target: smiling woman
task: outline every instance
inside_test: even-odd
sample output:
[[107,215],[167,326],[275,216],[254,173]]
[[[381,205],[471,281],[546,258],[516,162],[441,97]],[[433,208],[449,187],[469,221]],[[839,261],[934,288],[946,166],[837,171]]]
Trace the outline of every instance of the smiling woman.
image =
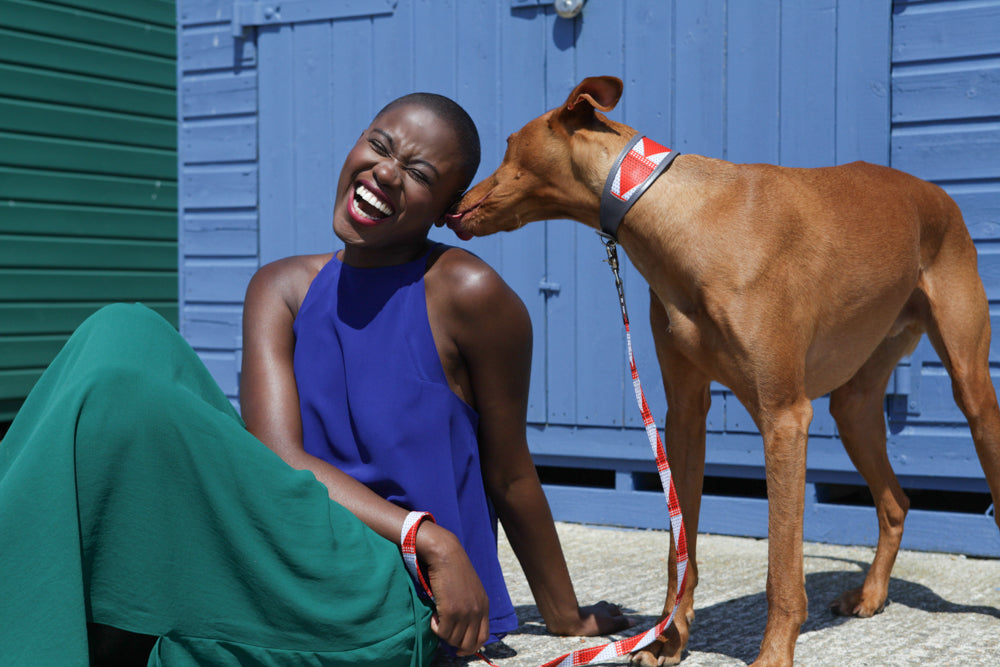
[[479,139],[474,125],[463,109],[445,96],[418,93],[388,103],[361,134],[345,159],[337,184],[332,228],[345,247],[336,253],[290,257],[264,266],[251,281],[245,302],[241,404],[248,428],[292,466],[311,470],[331,495],[381,535],[396,542],[408,511],[431,511],[438,524],[422,523],[417,535],[417,552],[428,568],[437,603],[434,629],[446,643],[466,653],[518,626],[496,555],[497,521],[501,521],[531,580],[550,630],[563,634],[596,634],[628,624],[615,609],[579,607],[526,441],[526,410],[531,348],[531,326],[522,302],[487,264],[463,250],[429,242],[427,235],[461,196],[479,165]]
[[[522,564],[548,628],[558,634],[605,634],[628,625],[616,606],[579,606],[525,438],[531,343],[530,322],[522,302],[489,266],[466,251],[428,242],[427,234],[457,199],[476,169],[473,122],[453,101],[420,95],[389,105],[362,134],[343,164],[332,223],[345,248],[337,252],[286,258],[262,267],[249,284],[244,311],[242,421],[192,350],[164,320],[143,306],[118,305],[103,310],[82,325],[40,381],[0,447],[0,535],[13,536],[0,550],[0,585],[0,664],[84,663],[97,636],[107,664],[122,665],[136,633],[150,664],[192,665],[335,664],[428,665],[439,642],[462,656],[518,627],[497,556],[498,518]],[[422,521],[412,538],[434,594],[434,605],[418,596],[399,553],[403,527],[413,512],[432,512],[435,521]],[[95,625],[113,630],[86,636]]]

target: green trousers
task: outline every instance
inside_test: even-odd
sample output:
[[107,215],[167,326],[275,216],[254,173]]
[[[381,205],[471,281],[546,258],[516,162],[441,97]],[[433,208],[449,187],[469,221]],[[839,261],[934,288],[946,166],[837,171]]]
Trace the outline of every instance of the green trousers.
[[251,665],[352,665],[409,666],[429,664],[437,642],[429,627],[431,610],[418,598],[395,545],[377,535],[330,498],[310,472],[294,470],[245,430],[242,421],[190,347],[159,315],[141,305],[115,305],[100,310],[80,327],[40,379],[0,445],[0,666],[88,665],[87,621],[159,637],[148,665],[182,666]]

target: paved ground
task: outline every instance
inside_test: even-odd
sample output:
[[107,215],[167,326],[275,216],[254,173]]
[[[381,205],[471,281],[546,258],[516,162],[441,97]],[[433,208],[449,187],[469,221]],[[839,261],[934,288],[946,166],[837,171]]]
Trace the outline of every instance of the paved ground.
[[[831,616],[825,605],[843,591],[860,585],[874,550],[866,547],[843,547],[809,543],[805,545],[805,571],[810,616],[797,643],[795,665],[806,667],[896,666],[922,664],[973,667],[1000,666],[1000,560],[915,552],[900,552],[890,586],[890,603],[883,613],[867,620]],[[696,597],[696,620],[683,667],[735,666],[751,664],[756,654],[767,614],[764,593],[767,544],[765,540],[708,535],[699,536],[700,583]],[[637,531],[557,524],[581,603],[589,604],[604,599],[620,604],[638,622],[633,634],[653,625],[662,606],[666,583],[668,534],[660,531]],[[506,542],[501,537],[501,558],[521,625],[492,656],[498,667],[534,667],[579,647],[600,644],[607,640],[552,637],[546,633],[518,564]],[[626,665],[628,660],[622,658],[602,665]],[[440,661],[441,665],[464,664],[457,661]]]

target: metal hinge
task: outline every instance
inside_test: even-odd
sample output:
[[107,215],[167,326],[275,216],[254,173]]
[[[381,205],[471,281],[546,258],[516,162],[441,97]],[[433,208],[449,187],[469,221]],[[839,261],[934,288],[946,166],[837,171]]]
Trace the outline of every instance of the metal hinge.
[[923,363],[921,359],[915,359],[912,355],[903,358],[895,369],[887,392],[891,407],[898,413],[914,416],[920,415],[921,411],[919,401],[920,385]]
[[561,291],[561,287],[559,283],[549,281],[546,279],[542,279],[539,284],[539,290],[548,296],[557,294]]

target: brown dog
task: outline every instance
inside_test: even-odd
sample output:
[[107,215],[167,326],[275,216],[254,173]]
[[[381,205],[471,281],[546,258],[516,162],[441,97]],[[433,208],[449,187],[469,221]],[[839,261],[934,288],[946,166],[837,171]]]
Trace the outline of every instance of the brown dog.
[[[879,537],[875,558],[862,588],[843,593],[831,606],[837,613],[867,617],[882,610],[909,503],[887,458],[883,398],[893,368],[926,331],[951,376],[956,400],[966,417],[995,503],[1000,507],[1000,412],[988,368],[990,329],[987,299],[977,271],[977,254],[956,204],[938,187],[898,171],[861,162],[830,168],[796,169],[765,165],[740,165],[686,153],[656,181],[627,214],[618,233],[620,243],[651,286],[651,322],[668,402],[665,443],[675,475],[689,541],[691,579],[675,626],[649,648],[632,657],[637,665],[677,664],[688,639],[697,577],[696,540],[704,469],[706,425],[712,379],[726,385],[750,412],[763,436],[769,506],[768,620],[756,665],[792,665],[795,642],[807,612],[802,551],[807,432],[813,414],[810,400],[830,392],[830,408],[849,456],[869,486],[877,508]],[[501,167],[467,193],[450,225],[462,234],[485,235],[542,219],[571,218],[598,229],[600,196],[613,162],[635,130],[595,112],[612,110],[623,93],[620,79],[595,76],[580,83],[563,105],[532,121],[511,137]],[[672,609],[676,585],[672,564],[665,613]]]

